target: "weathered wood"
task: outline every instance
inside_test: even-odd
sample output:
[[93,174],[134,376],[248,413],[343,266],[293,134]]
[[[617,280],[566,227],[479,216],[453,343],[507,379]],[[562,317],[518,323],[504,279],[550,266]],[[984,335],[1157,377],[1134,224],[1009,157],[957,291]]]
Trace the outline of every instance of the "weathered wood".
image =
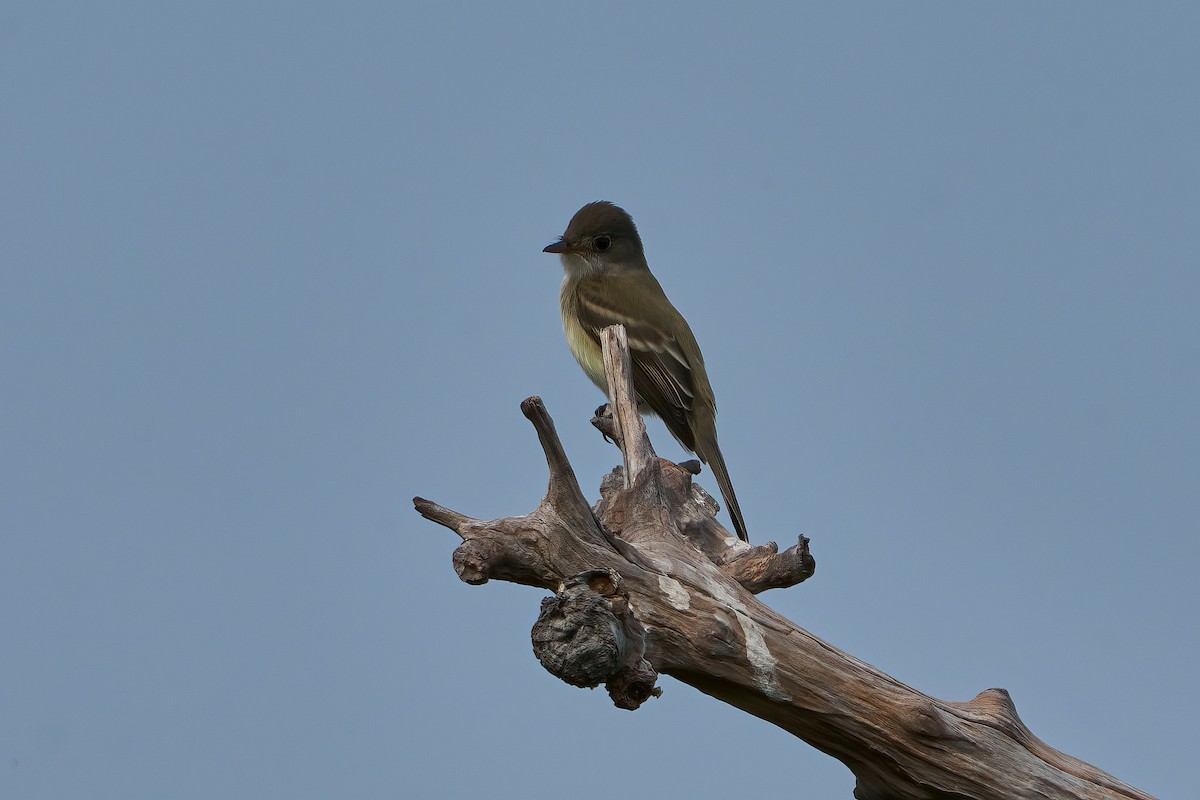
[[968,702],[943,701],[921,693],[822,641],[756,600],[754,593],[799,584],[816,568],[805,537],[781,554],[773,543],[754,548],[732,536],[715,521],[716,502],[692,482],[692,469],[655,458],[633,402],[632,386],[618,362],[629,360],[617,334],[613,370],[609,372],[616,436],[627,462],[602,481],[600,503],[589,509],[541,399],[529,397],[521,407],[536,429],[550,470],[548,494],[531,514],[483,523],[417,497],[413,502],[422,515],[455,531],[464,540],[452,558],[457,573],[468,584],[500,579],[553,590],[534,629],[535,652],[548,670],[576,686],[606,685],[617,706],[633,709],[657,694],[656,675],[664,673],[780,727],[845,763],[858,779],[854,795],[858,800],[1064,798],[1154,798],[1041,742],[1023,725],[1007,692],[990,688]]
[[639,475],[655,457],[643,420],[637,409],[637,401],[633,381],[631,360],[628,356],[627,334],[623,325],[606,327],[601,334],[602,352],[609,392],[609,407],[614,410],[614,437],[622,451],[624,460],[625,488],[629,488]]

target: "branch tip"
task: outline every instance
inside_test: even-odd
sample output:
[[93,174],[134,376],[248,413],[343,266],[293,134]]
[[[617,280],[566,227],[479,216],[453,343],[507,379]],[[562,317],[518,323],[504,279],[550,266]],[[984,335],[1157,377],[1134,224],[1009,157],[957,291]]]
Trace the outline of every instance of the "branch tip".
[[465,539],[464,531],[468,526],[478,523],[475,519],[444,507],[432,501],[417,496],[413,498],[414,509],[424,517],[454,531]]
[[544,414],[546,413],[544,402],[540,396],[535,395],[527,398],[521,402],[520,407],[524,416],[533,422],[535,415]]

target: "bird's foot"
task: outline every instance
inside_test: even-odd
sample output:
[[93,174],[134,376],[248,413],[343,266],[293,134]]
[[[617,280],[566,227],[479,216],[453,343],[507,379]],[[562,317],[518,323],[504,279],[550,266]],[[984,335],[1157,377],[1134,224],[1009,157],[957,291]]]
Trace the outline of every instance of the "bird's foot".
[[601,433],[605,441],[615,445],[615,421],[612,414],[610,406],[606,403],[597,408],[591,422]]

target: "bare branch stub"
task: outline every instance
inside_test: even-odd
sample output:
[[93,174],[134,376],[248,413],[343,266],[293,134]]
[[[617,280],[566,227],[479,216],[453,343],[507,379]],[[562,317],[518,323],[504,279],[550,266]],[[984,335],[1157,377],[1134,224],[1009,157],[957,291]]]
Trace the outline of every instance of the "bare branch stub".
[[623,453],[627,486],[632,485],[640,473],[656,457],[647,434],[644,422],[637,410],[637,396],[633,385],[632,362],[629,354],[627,336],[624,326],[618,324],[606,328],[600,333],[605,370],[609,391],[609,402],[615,424],[615,438]]
[[801,534],[797,543],[782,553],[777,553],[777,545],[772,541],[763,546],[755,547],[724,564],[720,565],[722,570],[749,591],[756,594],[769,589],[791,587],[814,575],[816,563],[809,549],[809,539]]
[[548,504],[559,513],[575,518],[579,524],[588,525],[594,523],[594,518],[557,433],[552,420],[541,398],[533,395],[521,403],[521,411],[533,425],[537,433],[545,455],[549,472],[548,494],[542,504]]
[[462,536],[464,531],[477,521],[434,503],[418,496],[413,498],[414,508],[425,518],[449,528]]
[[534,426],[545,454],[549,472],[548,491],[538,507],[528,515],[483,521],[466,516],[420,497],[414,498],[414,507],[425,517],[455,531],[463,540],[452,559],[456,572],[464,582],[477,585],[495,579],[556,590],[566,576],[580,572],[579,562],[602,567],[617,558],[612,545],[584,498],[551,419],[540,398],[531,396],[521,404],[522,411]]
[[[948,702],[924,695],[824,642],[759,602],[753,593],[797,583],[811,575],[814,565],[806,536],[780,554],[774,543],[753,547],[737,540],[715,521],[715,501],[694,483],[689,469],[655,458],[642,428],[624,420],[636,410],[633,396],[626,392],[612,403],[623,434],[617,439],[626,451],[626,467],[606,476],[596,508],[588,508],[547,412],[536,397],[522,404],[545,450],[550,477],[547,495],[530,515],[490,521],[476,520],[417,497],[413,503],[422,515],[457,532],[464,540],[454,555],[455,570],[469,584],[497,578],[553,590],[533,631],[535,651],[549,670],[574,685],[606,685],[615,705],[633,709],[658,693],[655,683],[661,672],[788,731],[846,764],[857,778],[857,800],[1008,800],[1012,798],[1066,798],[1154,800],[1150,796],[1043,743],[1026,728],[1006,692],[992,689],[965,703]],[[628,457],[645,440],[641,456]]]

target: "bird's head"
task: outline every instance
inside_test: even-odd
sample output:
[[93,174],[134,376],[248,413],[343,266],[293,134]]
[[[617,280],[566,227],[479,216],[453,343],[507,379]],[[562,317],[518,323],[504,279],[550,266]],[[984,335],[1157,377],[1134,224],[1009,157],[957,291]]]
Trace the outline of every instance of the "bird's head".
[[645,264],[642,244],[632,217],[623,209],[611,202],[597,201],[583,206],[572,218],[565,232],[558,241],[544,248],[544,252],[559,254],[567,273],[586,274],[624,266],[640,266]]

